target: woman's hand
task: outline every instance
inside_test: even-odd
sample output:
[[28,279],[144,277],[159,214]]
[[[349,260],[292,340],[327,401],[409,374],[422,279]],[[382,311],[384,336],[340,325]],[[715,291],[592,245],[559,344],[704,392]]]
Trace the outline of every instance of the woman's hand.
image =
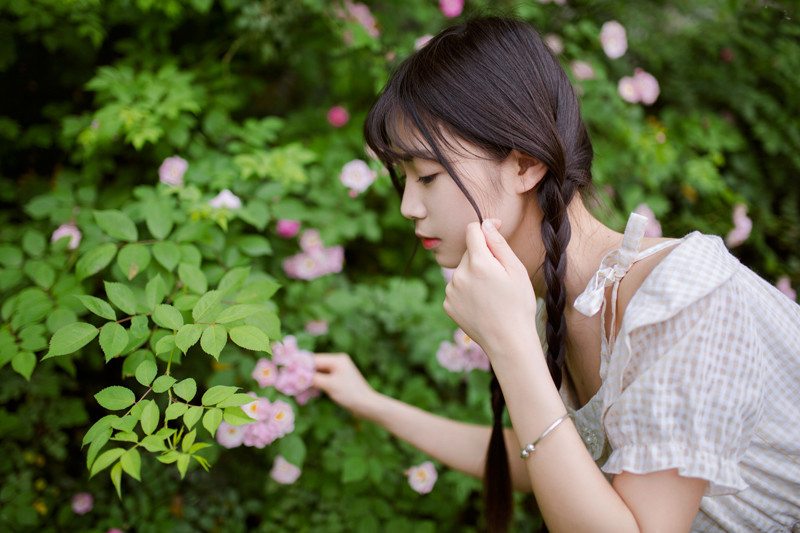
[[481,227],[477,222],[468,225],[466,237],[467,249],[446,290],[444,308],[448,315],[473,339],[482,346],[491,359],[494,354],[502,353],[510,347],[514,338],[532,333],[534,337],[523,341],[538,342],[535,326],[536,308],[536,298],[526,269],[497,229],[500,221],[486,220]]
[[377,392],[369,385],[348,355],[343,354],[315,354],[314,358],[316,370],[313,380],[313,386],[325,392],[334,402],[351,411],[357,416],[369,418],[368,408],[373,406]]

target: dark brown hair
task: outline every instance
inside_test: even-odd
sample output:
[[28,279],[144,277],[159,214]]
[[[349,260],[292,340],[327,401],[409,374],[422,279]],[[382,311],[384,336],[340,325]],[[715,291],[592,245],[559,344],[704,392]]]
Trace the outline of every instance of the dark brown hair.
[[[547,290],[545,300],[548,319],[546,328],[547,364],[556,387],[560,387],[565,353],[566,324],[564,316],[565,294],[564,279],[567,267],[566,250],[572,232],[566,209],[576,192],[588,192],[591,188],[592,145],[580,114],[578,102],[567,75],[535,30],[522,21],[499,17],[481,17],[446,29],[402,63],[394,73],[368,114],[364,128],[367,143],[388,168],[399,192],[403,188],[394,170],[395,164],[413,157],[436,160],[443,166],[470,202],[481,221],[481,211],[445,156],[443,148],[453,149],[446,137],[465,140],[483,151],[489,159],[501,162],[515,149],[537,159],[547,167],[547,172],[534,191],[543,215],[541,237],[545,250],[542,267]],[[507,531],[511,517],[512,499],[508,459],[503,437],[502,419],[505,401],[497,379],[493,374],[491,394],[494,423],[487,456],[485,476],[486,514],[490,531]]]

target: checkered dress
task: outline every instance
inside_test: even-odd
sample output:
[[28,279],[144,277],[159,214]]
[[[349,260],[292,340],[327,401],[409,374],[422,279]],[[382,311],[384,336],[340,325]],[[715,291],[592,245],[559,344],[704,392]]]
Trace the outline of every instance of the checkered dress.
[[[729,254],[720,238],[694,233],[668,244],[676,246],[647,277],[628,304],[618,333],[602,341],[600,374],[603,382],[595,397],[579,409],[574,409],[574,392],[567,378],[561,392],[585,444],[604,472],[611,475],[624,471],[640,474],[676,468],[680,475],[705,479],[709,484],[692,530],[700,532],[800,532],[800,307]],[[634,214],[626,230],[625,244],[600,266],[607,271],[593,279],[586,291],[577,301],[591,313],[607,304],[591,296],[613,285],[613,302],[619,282],[632,263],[653,252],[649,250],[636,254],[643,226]]]

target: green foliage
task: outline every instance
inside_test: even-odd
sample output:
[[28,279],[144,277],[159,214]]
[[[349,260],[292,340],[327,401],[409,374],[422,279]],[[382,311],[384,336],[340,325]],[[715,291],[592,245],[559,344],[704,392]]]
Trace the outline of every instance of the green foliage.
[[[337,179],[345,162],[361,158],[379,173],[379,165],[364,153],[361,127],[366,111],[393,65],[413,50],[415,39],[447,25],[434,0],[368,2],[381,32],[377,38],[341,11],[340,1],[224,0],[0,1],[0,81],[8,95],[0,111],[0,376],[0,430],[5,451],[0,459],[0,529],[14,531],[106,530],[169,531],[476,531],[480,529],[480,482],[442,467],[435,491],[420,497],[408,487],[403,472],[426,457],[373,425],[354,419],[322,397],[301,405],[270,388],[260,389],[250,374],[258,358],[271,356],[271,343],[291,333],[304,349],[349,352],[374,387],[402,400],[460,420],[483,423],[490,419],[486,373],[454,374],[440,367],[433,354],[455,327],[441,310],[444,282],[439,268],[421,252],[404,273],[413,249],[412,228],[400,217],[396,195],[385,174],[355,199]],[[733,253],[771,282],[784,275],[800,283],[800,191],[793,183],[798,170],[800,65],[798,14],[779,1],[765,6],[748,0],[645,2],[570,0],[568,7],[553,3],[467,0],[467,13],[496,8],[515,13],[563,40],[562,64],[580,60],[590,63],[596,76],[575,82],[596,150],[595,181],[606,206],[598,215],[617,229],[636,206],[648,203],[669,236],[696,230],[723,236],[732,228],[731,207],[744,202],[753,221],[753,233]],[[222,421],[238,427],[252,421],[240,407],[253,400],[250,393],[290,402],[296,416],[294,432],[264,449],[224,450],[212,440]],[[282,262],[301,251],[297,238],[280,238],[275,229],[278,219],[297,219],[304,229],[318,229],[324,245],[345,247],[345,270],[306,281],[288,277]],[[657,76],[662,94],[653,106],[624,103],[617,91],[617,81],[639,67]],[[602,23],[618,19],[628,30],[629,52],[614,61],[604,55],[597,37]],[[268,476],[277,454],[304,471],[294,485],[280,485]],[[159,182],[159,166],[175,155],[189,163],[180,185]],[[516,503],[516,530],[536,530],[539,519],[522,494]],[[68,499],[85,490],[95,495],[95,510],[83,516],[72,513]],[[326,111],[334,105],[346,106],[352,119],[340,129],[327,124]],[[51,242],[51,234],[62,224],[74,225],[83,235],[76,248],[67,237]],[[209,202],[225,189],[241,200],[241,207],[213,207]],[[313,320],[327,320],[329,332],[315,337],[303,328]]]

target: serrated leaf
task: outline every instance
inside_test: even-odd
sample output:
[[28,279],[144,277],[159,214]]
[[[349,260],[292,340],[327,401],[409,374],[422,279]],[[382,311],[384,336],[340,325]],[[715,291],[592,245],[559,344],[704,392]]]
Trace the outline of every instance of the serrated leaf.
[[191,401],[195,397],[197,389],[196,383],[193,378],[187,378],[174,384],[172,389],[175,394],[182,399],[187,402]]
[[216,317],[215,322],[221,324],[225,324],[241,320],[259,312],[264,310],[264,306],[253,304],[237,304],[226,308]]
[[106,451],[95,460],[91,468],[90,477],[92,477],[115,462],[126,451],[122,448],[113,448]]
[[223,408],[228,407],[238,407],[244,405],[253,401],[253,397],[248,394],[242,393],[237,393],[217,403],[217,407]]
[[132,242],[138,240],[138,231],[133,221],[124,213],[118,210],[95,210],[93,213],[95,221],[105,233],[112,237],[122,241]]
[[190,461],[191,457],[187,454],[181,454],[177,460],[177,467],[181,476],[181,479],[183,479],[188,468]]
[[223,276],[218,285],[217,289],[224,295],[240,289],[250,274],[250,267],[237,267],[230,270]]
[[202,405],[207,406],[215,405],[224,400],[229,398],[235,394],[239,387],[231,386],[218,385],[210,388],[203,394],[201,401]]
[[217,314],[219,310],[218,306],[222,299],[223,295],[220,291],[215,290],[211,290],[200,298],[196,303],[192,311],[192,315],[195,322],[214,322]]
[[246,284],[237,295],[236,299],[236,303],[247,303],[262,304],[270,300],[270,299],[281,286],[277,282],[266,280],[261,280]]
[[173,271],[178,264],[181,256],[180,251],[176,243],[168,242],[158,242],[153,245],[152,251],[156,260],[169,271]]
[[171,403],[167,408],[165,412],[165,421],[176,419],[185,414],[189,407],[187,404],[181,403]]
[[112,440],[124,442],[138,443],[138,435],[134,432],[119,432],[113,436]]
[[194,443],[196,438],[196,430],[192,430],[185,435],[182,441],[181,445],[183,453],[187,453],[191,447]]
[[89,323],[77,322],[63,327],[56,331],[50,341],[50,347],[48,352],[42,359],[42,360],[57,356],[73,353],[93,340],[99,333],[99,329]]
[[149,266],[151,259],[151,255],[149,250],[146,246],[139,244],[129,244],[121,248],[117,256],[117,263],[123,273],[128,280],[132,280],[136,275],[145,270]]
[[158,424],[160,416],[160,412],[157,403],[151,400],[143,408],[140,422],[142,429],[146,435],[152,434],[155,430]]
[[94,395],[98,403],[103,407],[110,410],[119,410],[127,408],[134,404],[135,400],[135,395],[130,389],[120,386],[109,386]]
[[178,266],[178,274],[180,279],[189,290],[198,294],[203,294],[207,292],[208,286],[207,280],[205,274],[197,266],[187,263],[180,263]]
[[76,296],[84,307],[92,313],[108,320],[115,321],[117,318],[116,313],[109,303],[99,298],[88,295],[76,295]]
[[165,239],[171,231],[173,226],[172,212],[168,207],[164,205],[164,201],[159,200],[147,202],[144,210],[146,226],[154,238],[161,240]]
[[209,432],[212,437],[214,437],[218,427],[222,421],[223,417],[223,410],[216,408],[207,411],[203,417],[202,423],[205,428]]
[[269,348],[269,339],[265,333],[256,327],[251,325],[242,325],[231,328],[230,333],[231,340],[239,346],[249,350],[258,351],[267,351]]
[[121,485],[122,467],[121,463],[116,463],[112,468],[110,472],[110,476],[116,490],[118,496],[121,500]]
[[84,436],[81,447],[84,447],[87,443],[91,442],[104,431],[111,427],[111,421],[119,418],[118,415],[109,414],[96,421],[87,432]]
[[184,353],[199,340],[203,331],[203,326],[195,324],[184,324],[178,331],[175,337],[175,345]]
[[205,329],[201,337],[201,346],[204,351],[218,360],[220,354],[227,342],[227,331],[223,326],[217,325],[212,325]]
[[163,438],[159,437],[156,435],[148,435],[142,439],[141,444],[147,451],[152,453],[164,451],[167,449]]
[[125,351],[129,351],[138,348],[150,338],[150,323],[146,315],[136,315],[132,317],[128,330],[129,340],[129,345]]
[[161,303],[166,296],[168,292],[167,288],[159,273],[147,282],[145,289],[145,297],[148,310],[154,310],[156,306]]
[[12,369],[29,381],[37,362],[36,356],[32,352],[23,350],[16,353],[12,359],[11,362]]
[[183,416],[184,425],[190,430],[200,419],[203,413],[203,408],[199,406],[191,406]]
[[155,362],[147,359],[139,364],[135,372],[135,376],[138,382],[144,386],[150,386],[157,373],[157,366]]
[[153,321],[160,326],[172,330],[179,330],[184,324],[183,316],[181,314],[175,307],[165,304],[160,304],[155,307],[155,310],[153,316]]
[[112,429],[113,428],[123,432],[132,432],[138,422],[138,418],[130,414],[128,414],[111,422]]
[[98,453],[109,441],[113,431],[109,426],[93,437],[87,452],[87,469],[91,469]]
[[136,300],[133,291],[126,285],[122,283],[104,281],[105,288],[107,296],[110,302],[129,315],[135,315],[136,311],[135,304]]
[[223,412],[223,417],[226,422],[234,426],[246,425],[255,421],[256,420],[250,417],[239,407],[226,407]]
[[167,391],[171,387],[175,384],[176,380],[175,378],[171,376],[164,375],[158,377],[153,384],[153,391],[157,393],[162,393]]
[[159,461],[165,464],[171,464],[177,461],[180,456],[179,452],[171,450],[166,453],[156,457]]
[[124,472],[125,472],[136,480],[141,482],[140,472],[141,470],[141,457],[137,449],[135,447],[127,450],[120,458],[120,463]]
[[113,259],[117,251],[117,246],[112,243],[104,243],[87,251],[77,262],[75,268],[76,277],[80,280],[89,277],[97,273],[106,267]]
[[127,347],[129,340],[127,331],[119,323],[113,322],[108,322],[101,328],[99,336],[99,343],[105,355],[106,363],[119,354]]

